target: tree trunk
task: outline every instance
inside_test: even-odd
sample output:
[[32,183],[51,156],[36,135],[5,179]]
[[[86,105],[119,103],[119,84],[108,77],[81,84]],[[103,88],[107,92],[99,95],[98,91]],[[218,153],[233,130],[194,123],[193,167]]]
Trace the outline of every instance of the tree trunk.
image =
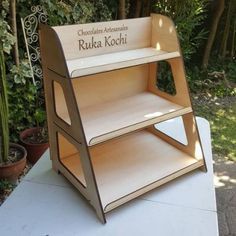
[[227,16],[225,23],[225,27],[224,29],[222,41],[220,51],[220,53],[223,59],[224,59],[227,53],[227,44],[229,36],[230,29],[231,13],[232,4],[232,0],[230,0],[228,7]]
[[119,12],[118,16],[119,14],[119,19],[125,19],[126,17],[126,11],[125,4],[125,0],[119,0]]
[[151,4],[150,0],[144,0],[142,10],[142,16],[145,17],[150,15],[150,8]]
[[136,4],[134,5],[136,5],[134,17],[136,18],[140,17],[141,13],[142,4],[142,0],[136,0]]
[[236,19],[234,20],[233,31],[232,39],[231,54],[231,58],[233,58],[235,54],[235,50],[236,40],[235,36],[236,34]]
[[212,18],[212,22],[208,38],[206,46],[204,53],[202,64],[203,68],[207,68],[211,51],[214,41],[218,25],[220,18],[224,10],[225,2],[225,0],[218,0],[217,3],[217,5]]
[[15,43],[13,47],[13,55],[16,66],[19,66],[19,56],[18,45],[17,30],[16,13],[16,0],[11,0],[10,3],[11,22],[11,27],[13,35],[15,38]]

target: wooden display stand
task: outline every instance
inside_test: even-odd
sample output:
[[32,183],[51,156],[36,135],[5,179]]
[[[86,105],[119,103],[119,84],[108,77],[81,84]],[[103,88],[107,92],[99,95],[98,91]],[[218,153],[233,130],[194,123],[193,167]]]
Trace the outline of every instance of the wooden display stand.
[[[161,15],[154,14],[149,17],[108,22],[51,27],[41,24],[40,31],[41,53],[43,67],[51,156],[54,169],[64,175],[81,193],[95,209],[100,220],[105,223],[105,214],[120,205],[163,184],[197,168],[206,169],[196,123],[192,108],[185,76],[183,61],[174,25],[170,19]],[[180,116],[182,117],[187,139],[187,144],[182,144],[159,130],[153,125]],[[171,95],[157,88],[157,65],[160,60],[165,60],[170,64],[175,83],[176,95]]]

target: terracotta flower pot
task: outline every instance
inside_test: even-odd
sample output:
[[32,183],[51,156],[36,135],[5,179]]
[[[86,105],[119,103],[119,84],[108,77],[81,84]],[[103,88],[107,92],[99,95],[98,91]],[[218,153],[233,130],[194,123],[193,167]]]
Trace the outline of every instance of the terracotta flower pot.
[[39,159],[42,155],[47,149],[49,147],[49,143],[48,142],[42,143],[31,143],[27,141],[27,137],[31,136],[34,134],[39,132],[41,128],[39,127],[34,127],[36,128],[31,128],[27,129],[20,133],[20,140],[23,146],[26,148],[27,152],[27,159],[28,159],[30,163],[35,164]]
[[13,163],[8,164],[0,166],[0,179],[6,179],[9,181],[14,183],[18,181],[17,180],[19,176],[24,169],[26,165],[26,159],[27,153],[26,149],[22,146],[18,144],[12,143],[10,143],[10,148],[12,147],[17,149],[21,151],[22,153],[22,158],[19,160]]

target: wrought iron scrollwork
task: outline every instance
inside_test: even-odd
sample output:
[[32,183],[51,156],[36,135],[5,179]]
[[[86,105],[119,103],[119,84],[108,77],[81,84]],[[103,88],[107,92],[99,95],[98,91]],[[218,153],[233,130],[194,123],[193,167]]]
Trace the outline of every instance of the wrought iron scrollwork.
[[31,8],[32,14],[29,15],[24,18],[21,19],[22,26],[24,35],[27,53],[27,54],[32,72],[33,76],[33,82],[38,88],[42,87],[42,76],[43,78],[41,63],[39,44],[39,40],[38,27],[39,23],[47,23],[47,14],[45,10],[42,6],[38,5],[36,6],[32,6]]

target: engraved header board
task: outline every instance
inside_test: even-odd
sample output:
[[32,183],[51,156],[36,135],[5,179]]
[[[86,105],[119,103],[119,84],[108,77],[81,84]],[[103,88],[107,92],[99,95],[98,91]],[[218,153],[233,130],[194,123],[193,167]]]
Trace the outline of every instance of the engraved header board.
[[53,27],[57,34],[60,40],[65,54],[66,60],[70,60],[83,57],[86,57],[115,52],[134,49],[145,47],[149,47],[151,43],[150,35],[151,35],[151,17],[146,17],[144,18],[105,22],[87,24],[83,24],[62,26]]

